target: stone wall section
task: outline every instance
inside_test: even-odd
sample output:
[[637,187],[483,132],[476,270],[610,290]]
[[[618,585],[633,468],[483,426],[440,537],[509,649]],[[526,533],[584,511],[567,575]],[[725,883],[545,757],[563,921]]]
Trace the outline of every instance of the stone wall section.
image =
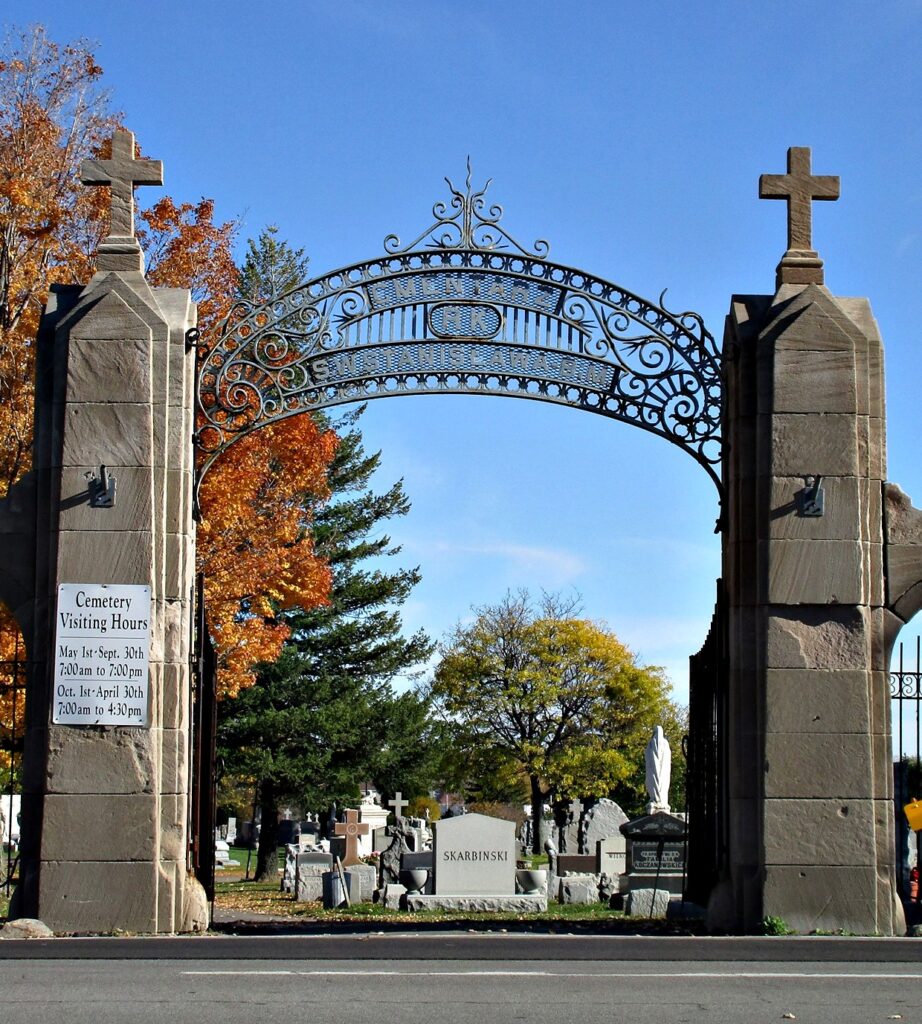
[[[859,933],[902,934],[905,925],[895,886],[888,671],[888,615],[884,585],[883,491],[885,474],[884,402],[881,340],[866,300],[834,298],[823,285],[782,285],[776,295],[734,297],[725,335],[727,386],[725,479],[730,503],[723,561],[729,596],[730,659],[727,802],[729,873],[710,901],[712,924],[752,930],[763,916],[782,916],[797,932],[842,928]],[[799,515],[797,499],[807,476],[822,475],[825,515],[813,518]]]
[[[36,575],[34,613],[35,635],[53,638],[57,583],[66,582],[150,584],[152,599],[149,728],[52,726],[49,698],[55,657],[52,649],[33,649],[26,756],[26,804],[33,809],[25,841],[19,911],[42,919],[57,932],[102,932],[115,929],[166,934],[204,926],[201,890],[188,875],[188,831],[190,719],[190,653],[194,555],[192,504],[193,357],[185,348],[185,332],[196,323],[195,307],[185,290],[150,288],[140,271],[99,272],[86,289],[60,289],[52,296],[40,331],[35,472]],[[104,464],[118,483],[113,508],[89,507],[86,476]]]

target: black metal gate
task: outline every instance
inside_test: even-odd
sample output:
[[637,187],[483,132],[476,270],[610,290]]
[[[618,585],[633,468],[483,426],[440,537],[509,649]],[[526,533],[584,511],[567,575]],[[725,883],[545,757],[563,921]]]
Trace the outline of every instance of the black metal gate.
[[918,902],[918,875],[913,886],[910,874],[912,867],[919,864],[922,851],[921,833],[913,834],[909,827],[903,808],[914,799],[922,799],[922,722],[919,715],[922,710],[922,639],[916,637],[914,654],[907,652],[901,642],[890,676],[891,714],[894,748],[894,782],[897,876],[904,900]]
[[716,605],[708,635],[700,651],[690,657],[689,733],[686,738],[685,753],[687,766],[686,799],[689,838],[686,897],[704,907],[725,866],[726,852],[726,704],[728,655],[726,609],[723,581],[718,579]]
[[216,798],[217,661],[214,647],[208,631],[205,609],[203,579],[200,575],[197,581],[193,672],[191,846],[193,872],[206,891],[209,904],[214,902],[215,868],[215,848],[214,833]]
[[0,750],[3,754],[3,771],[0,777],[0,806],[3,810],[0,832],[0,889],[6,897],[10,897],[18,865],[18,847],[19,827],[13,812],[14,797],[21,788],[19,776],[22,764],[25,722],[27,664],[23,640],[17,625],[7,612],[0,616]]

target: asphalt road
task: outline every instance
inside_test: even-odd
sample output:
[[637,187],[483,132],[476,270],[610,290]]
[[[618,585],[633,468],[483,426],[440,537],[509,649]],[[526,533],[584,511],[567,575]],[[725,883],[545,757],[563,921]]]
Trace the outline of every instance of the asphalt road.
[[687,938],[467,934],[393,935],[362,934],[334,936],[62,939],[0,942],[0,1023],[65,1020],[70,1024],[139,1024],[173,1022],[229,1024],[269,1020],[337,1024],[470,1024],[585,1022],[589,1024],[677,1024],[681,1022],[755,1024],[793,1019],[814,1024],[860,1024],[895,1019],[922,1024],[922,940]]

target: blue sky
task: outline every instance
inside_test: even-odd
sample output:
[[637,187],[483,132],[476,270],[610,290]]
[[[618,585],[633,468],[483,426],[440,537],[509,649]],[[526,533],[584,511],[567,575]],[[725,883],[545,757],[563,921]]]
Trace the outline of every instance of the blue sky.
[[[241,243],[270,223],[310,253],[316,274],[378,255],[390,231],[410,239],[428,225],[432,203],[445,196],[444,174],[459,182],[470,154],[476,184],[492,176],[491,198],[505,207],[504,225],[523,243],[548,238],[551,260],[582,268],[654,300],[668,287],[667,306],[698,311],[718,339],[732,293],[772,293],[775,266],[785,247],[785,204],[757,200],[759,173],[783,173],[788,146],[812,146],[814,173],[841,175],[841,200],[814,206],[814,235],[833,294],[869,296],[886,344],[891,477],[922,505],[917,391],[922,363],[919,272],[922,261],[922,135],[920,131],[922,2],[900,2],[647,3],[454,0],[313,3],[163,2],[151,4],[11,0],[0,17],[9,26],[41,21],[54,39],[93,38],[117,107],[149,156],[164,160],[167,191],[178,199],[215,198],[219,218],[242,220]],[[645,432],[576,410],[499,398],[430,396],[371,402],[363,427],[368,446],[384,450],[382,485],[402,475],[414,510],[390,532],[425,578],[406,608],[406,622],[438,636],[477,606],[519,586],[582,593],[586,615],[606,621],[645,661],[665,665],[683,702],[687,691],[687,658],[705,639],[719,566],[715,486],[686,454]]]

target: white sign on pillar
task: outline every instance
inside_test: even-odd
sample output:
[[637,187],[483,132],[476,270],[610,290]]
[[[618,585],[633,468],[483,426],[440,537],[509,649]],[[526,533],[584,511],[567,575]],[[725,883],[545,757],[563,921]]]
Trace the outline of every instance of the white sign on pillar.
[[59,584],[56,623],[53,704],[53,723],[67,725],[102,725],[148,727],[149,663],[151,622],[150,587],[145,585],[63,584]]

